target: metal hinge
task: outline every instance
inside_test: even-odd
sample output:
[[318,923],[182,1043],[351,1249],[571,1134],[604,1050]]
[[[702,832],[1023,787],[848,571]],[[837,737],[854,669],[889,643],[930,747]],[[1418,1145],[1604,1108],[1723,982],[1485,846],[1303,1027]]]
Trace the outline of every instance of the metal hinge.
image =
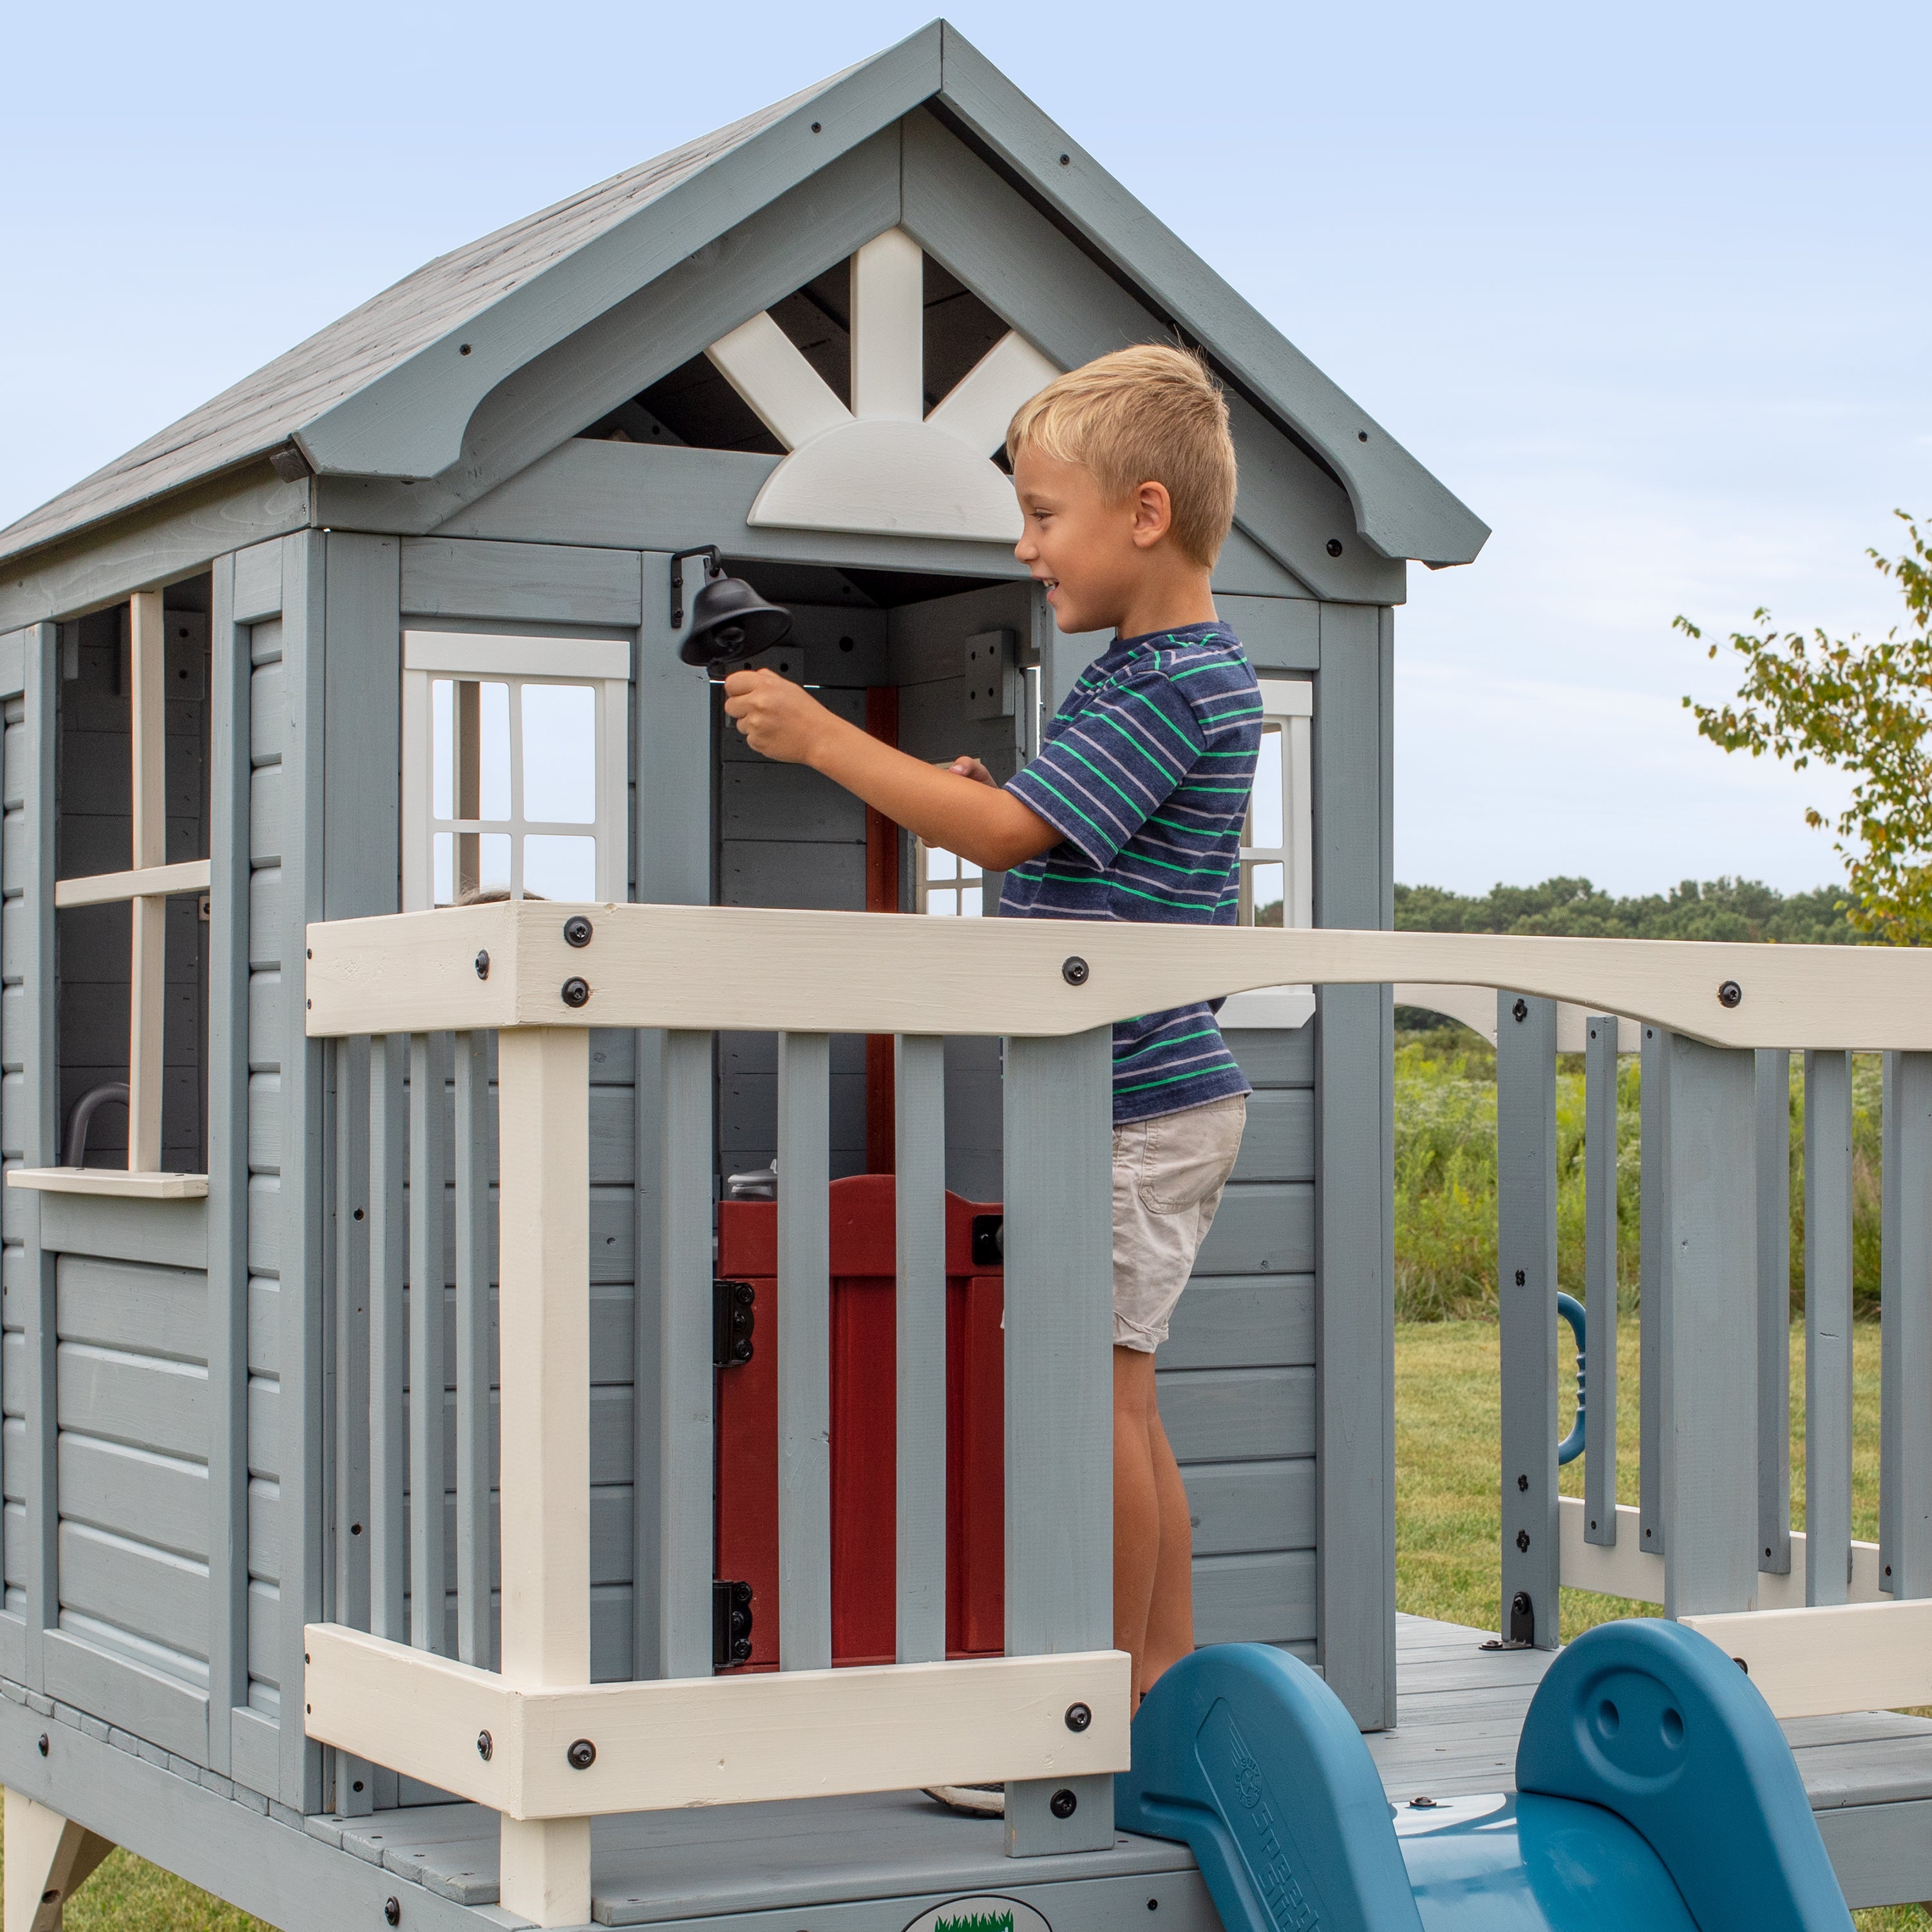
[[1487,1652],[1526,1649],[1534,1648],[1534,1616],[1532,1598],[1527,1592],[1519,1591],[1514,1594],[1509,1611],[1508,1638],[1490,1640],[1479,1646]]
[[721,1370],[743,1366],[752,1359],[754,1351],[752,1338],[755,1324],[755,1292],[752,1283],[743,1280],[719,1279],[713,1282],[713,1366]]
[[749,1584],[743,1582],[713,1580],[713,1669],[722,1670],[748,1662],[752,1654],[752,1591]]

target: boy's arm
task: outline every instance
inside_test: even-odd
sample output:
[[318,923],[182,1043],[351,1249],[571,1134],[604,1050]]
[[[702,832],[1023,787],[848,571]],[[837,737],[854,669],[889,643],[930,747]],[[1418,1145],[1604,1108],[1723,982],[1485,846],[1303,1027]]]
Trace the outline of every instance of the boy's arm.
[[725,710],[753,749],[779,762],[804,764],[820,772],[927,842],[954,852],[989,872],[1007,870],[1060,844],[1062,834],[987,776],[976,760],[962,759],[950,770],[930,766],[890,746],[833,714],[800,688],[767,669],[734,672],[724,680]]

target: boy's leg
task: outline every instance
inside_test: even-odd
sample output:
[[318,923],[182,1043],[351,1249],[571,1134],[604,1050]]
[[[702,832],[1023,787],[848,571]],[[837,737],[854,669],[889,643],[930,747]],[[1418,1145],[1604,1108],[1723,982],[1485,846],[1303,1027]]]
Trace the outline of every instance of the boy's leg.
[[1192,1602],[1192,1521],[1186,1492],[1154,1402],[1150,1400],[1148,1432],[1150,1462],[1158,1501],[1160,1541],[1142,1666],[1141,1688],[1150,1688],[1168,1667],[1192,1652],[1195,1643]]
[[1161,1496],[1148,1421],[1154,1406],[1154,1355],[1148,1352],[1118,1346],[1114,1349],[1114,1646],[1132,1656],[1136,1702],[1142,1688],[1143,1660],[1162,1549]]

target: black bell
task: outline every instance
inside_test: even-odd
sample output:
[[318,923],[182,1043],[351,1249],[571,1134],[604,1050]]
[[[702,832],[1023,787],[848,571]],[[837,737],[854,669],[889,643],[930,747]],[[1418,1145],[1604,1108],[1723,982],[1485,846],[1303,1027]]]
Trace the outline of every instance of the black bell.
[[691,626],[678,650],[682,662],[712,669],[741,662],[780,643],[793,628],[790,611],[767,602],[745,580],[719,573],[709,577],[693,599]]

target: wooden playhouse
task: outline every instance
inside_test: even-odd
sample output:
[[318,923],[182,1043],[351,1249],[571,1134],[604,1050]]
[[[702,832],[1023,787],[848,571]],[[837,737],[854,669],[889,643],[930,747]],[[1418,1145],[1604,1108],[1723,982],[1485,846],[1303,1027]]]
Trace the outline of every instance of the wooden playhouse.
[[[1114,1829],[1109,1780],[1125,1766],[1126,1700],[1108,1646],[1106,1024],[1147,1006],[1232,992],[1223,1016],[1256,1092],[1243,1159],[1162,1362],[1162,1411],[1196,1509],[1196,1603],[1202,1640],[1286,1646],[1407,1766],[1395,1731],[1390,982],[1519,988],[1504,995],[1504,1608],[1535,1650],[1471,1669],[1540,1668],[1560,1580],[1652,1594],[1676,1612],[1812,1615],[1834,1588],[1791,1533],[1774,1334],[1777,1066],[1811,1048],[1828,1100],[1843,1050],[1892,1048],[1888,1388],[1932,1378],[1925,1024],[1910,962],[1390,936],[1393,610],[1410,562],[1472,559],[1484,526],[946,26],[422,269],[4,533],[4,1606],[0,1612],[8,1908],[44,1926],[109,1843],[124,1844],[295,1931],[605,1923],[895,1932],[990,1898],[1016,1926],[1110,1928],[1127,1910],[1204,1929],[1216,1916],[1190,1853]],[[1159,337],[1198,344],[1226,385],[1242,466],[1238,524],[1215,575],[1262,680],[1270,730],[1232,934],[1048,928],[976,919],[998,891],[721,728],[703,674],[680,662],[692,598],[714,553],[795,614],[767,662],[923,756],[971,751],[998,772],[1028,756],[1044,712],[1103,644],[1060,634],[1014,557],[1017,518],[994,460],[1010,412],[1054,370]],[[1645,1024],[1656,1277],[1646,1277],[1645,1511],[1558,1505],[1555,1466],[1553,1115],[1558,998]],[[1924,1896],[1931,1751],[1916,1720],[1804,1746],[1862,1751],[1826,1832],[1860,1900]],[[1810,1520],[1846,1570],[1849,1615],[1932,1594],[1932,1425],[1889,1407],[1886,1543],[1856,1546],[1827,1483]],[[1010,1780],[1004,1828],[957,1819],[910,1789],[943,1778]],[[1894,1676],[1786,1703],[1930,1700]],[[1756,1334],[1750,1374],[1694,1371]]]

